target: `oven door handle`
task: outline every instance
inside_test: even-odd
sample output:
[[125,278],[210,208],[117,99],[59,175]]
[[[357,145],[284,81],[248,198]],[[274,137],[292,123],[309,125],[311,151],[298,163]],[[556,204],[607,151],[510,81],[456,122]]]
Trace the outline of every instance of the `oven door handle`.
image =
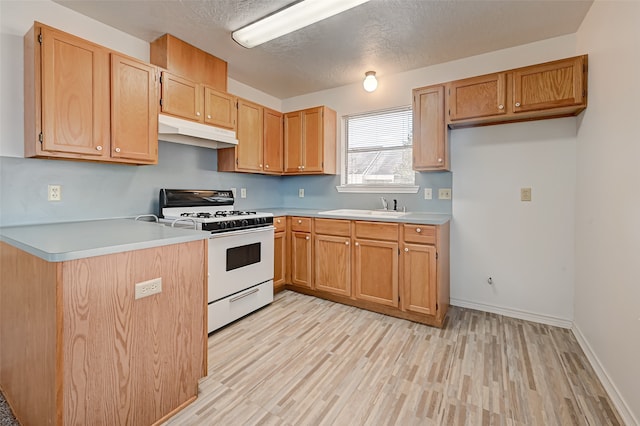
[[245,293],[234,297],[228,300],[231,303],[246,297],[252,294],[257,293],[260,289],[256,287],[256,288],[253,289]]
[[245,235],[249,234],[256,233],[271,231],[275,230],[274,226],[270,225],[270,226],[257,227],[257,228],[242,229],[226,232],[222,232],[211,234],[210,239],[229,237],[232,237],[238,235]]

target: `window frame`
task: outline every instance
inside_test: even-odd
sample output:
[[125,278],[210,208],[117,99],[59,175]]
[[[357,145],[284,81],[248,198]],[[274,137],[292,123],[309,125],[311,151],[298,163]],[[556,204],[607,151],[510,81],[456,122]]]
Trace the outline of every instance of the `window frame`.
[[[415,184],[417,171],[413,170],[414,184],[348,184],[348,173],[349,137],[348,124],[350,119],[361,116],[381,115],[387,113],[407,111],[412,115],[412,106],[409,105],[395,107],[359,113],[350,114],[342,116],[343,122],[343,136],[341,168],[341,184],[336,186],[336,190],[341,193],[417,193],[420,187]],[[394,151],[396,148],[378,150],[377,152]],[[413,139],[410,148],[413,155]]]

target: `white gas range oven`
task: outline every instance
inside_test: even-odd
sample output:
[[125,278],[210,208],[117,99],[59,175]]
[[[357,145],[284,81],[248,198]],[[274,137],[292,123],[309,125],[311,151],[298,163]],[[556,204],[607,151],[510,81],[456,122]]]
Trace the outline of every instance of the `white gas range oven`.
[[210,333],[272,302],[273,298],[274,254],[274,237],[273,214],[234,210],[234,197],[231,190],[203,190],[161,189],[159,197],[159,220],[171,226],[182,227],[190,227],[210,233],[208,252],[208,332]]

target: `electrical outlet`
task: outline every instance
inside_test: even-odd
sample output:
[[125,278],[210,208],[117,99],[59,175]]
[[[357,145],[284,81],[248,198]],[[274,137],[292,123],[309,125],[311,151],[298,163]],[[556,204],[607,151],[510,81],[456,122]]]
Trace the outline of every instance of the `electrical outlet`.
[[449,188],[441,188],[439,189],[438,198],[441,199],[450,200],[451,198],[451,189]]
[[528,188],[523,187],[522,189],[521,187],[521,201],[532,201],[532,190],[529,186]]
[[48,185],[48,201],[61,201],[61,186],[59,185]]
[[156,278],[150,280],[138,283],[135,284],[135,299],[138,299],[150,296],[154,294],[162,293],[162,278]]
[[241,188],[241,198],[246,198],[247,194],[246,192],[246,188]]
[[424,199],[427,200],[431,200],[432,198],[432,188],[424,188]]
[[299,188],[298,196],[301,198],[304,198],[304,188]]

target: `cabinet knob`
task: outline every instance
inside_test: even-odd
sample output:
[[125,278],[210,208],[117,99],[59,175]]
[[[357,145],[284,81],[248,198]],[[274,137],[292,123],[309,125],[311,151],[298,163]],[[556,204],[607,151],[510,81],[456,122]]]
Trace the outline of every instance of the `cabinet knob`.
[[196,112],[196,116],[200,116],[202,114],[200,112]]
[[302,168],[304,171],[305,166],[303,166],[305,165],[301,166],[301,170]]
[[98,151],[102,151],[103,147],[102,149],[102,146],[96,146],[96,150]]
[[421,233],[422,229],[421,231],[421,228],[416,228],[416,232],[419,233]]
[[207,117],[209,119],[211,119],[212,118],[210,114],[208,114]]
[[264,168],[267,168],[268,170],[269,166],[268,164],[264,166],[266,167]]
[[438,162],[441,163],[443,162],[443,159],[442,158],[438,158]]
[[359,243],[357,242],[355,242],[355,246],[359,246]]
[[260,164],[259,163],[259,167],[262,167],[264,165]]
[[278,219],[275,221],[279,224],[282,222],[280,221],[282,220]]
[[498,107],[499,110],[503,110],[504,109],[504,105],[500,104]]
[[115,148],[115,152],[118,153],[122,152],[121,151],[121,149],[119,148]]
[[305,239],[308,240],[311,238],[308,236],[306,236]]
[[520,107],[521,106],[520,102],[516,102],[515,105],[516,107]]
[[303,166],[300,166],[296,167],[300,170],[302,167]]
[[298,224],[301,224],[302,222],[302,220],[298,220]]
[[404,248],[404,251],[407,252],[410,250],[408,248]]
[[348,245],[350,244],[349,241],[345,241],[345,245],[349,246]]

